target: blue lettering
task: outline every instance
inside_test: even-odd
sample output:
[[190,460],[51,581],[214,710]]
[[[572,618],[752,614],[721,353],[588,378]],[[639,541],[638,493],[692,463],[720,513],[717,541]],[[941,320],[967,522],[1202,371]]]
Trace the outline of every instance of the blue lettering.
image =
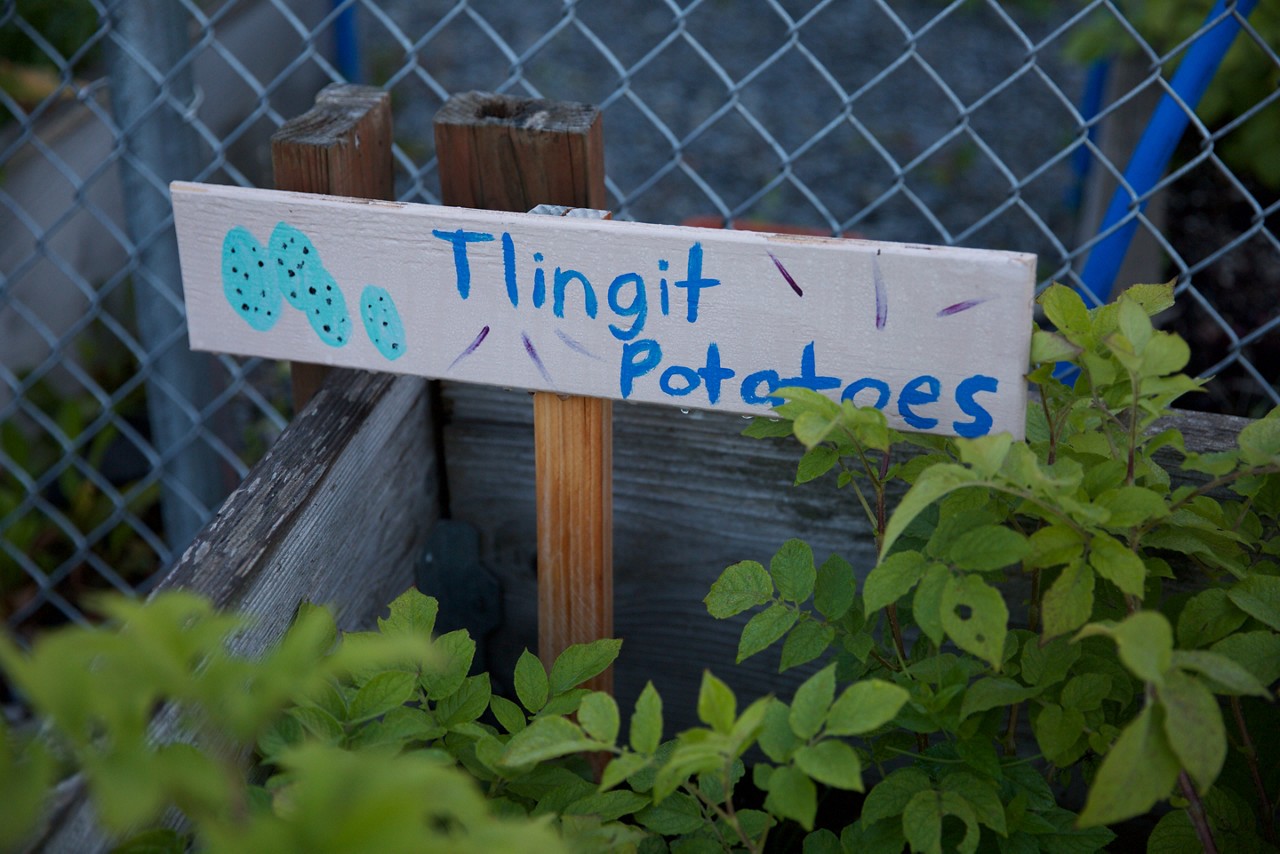
[[815,364],[815,342],[810,342],[803,350],[800,376],[792,377],[781,380],[782,386],[798,386],[817,391],[838,388],[842,382],[839,378],[830,376],[817,376]]
[[[545,302],[545,273],[541,266],[535,267],[534,282],[532,300],[535,308],[541,308]],[[543,260],[543,255],[539,252],[535,252],[533,256],[535,263],[540,265]]]
[[662,359],[662,350],[655,339],[641,339],[636,341],[623,343],[620,365],[620,391],[623,399],[630,397],[635,379],[648,373],[655,369]]
[[[610,323],[609,330],[618,339],[624,341],[633,339],[644,328],[647,312],[647,300],[643,278],[637,273],[626,273],[616,277],[611,284],[608,293],[608,301],[611,310],[620,317],[634,317],[635,319],[629,328],[623,329],[619,326]],[[634,291],[630,300],[626,305],[622,305],[619,299],[620,291],[628,284],[634,285]]]
[[852,401],[857,406],[856,395],[865,390],[871,389],[876,391],[877,399],[873,406],[881,411],[888,402],[890,395],[890,390],[888,384],[878,379],[868,377],[857,380],[846,387],[840,399]]
[[956,392],[957,403],[963,412],[973,418],[969,422],[955,421],[952,426],[958,436],[970,438],[985,435],[990,432],[993,422],[992,417],[988,411],[974,400],[974,395],[984,392],[995,393],[998,388],[998,379],[983,375],[975,375],[962,380],[957,387]]
[[[688,395],[701,384],[701,380],[697,372],[685,366],[671,366],[665,370],[660,379],[660,388],[669,395],[678,397]],[[674,386],[672,380],[677,377],[683,380],[683,386]]]
[[464,300],[469,297],[470,283],[470,272],[466,244],[476,242],[489,242],[495,238],[491,233],[471,232],[461,229],[451,232],[435,229],[432,233],[436,237],[452,244],[456,278],[456,284],[459,295]]
[[[741,383],[740,394],[744,402],[750,405],[767,404],[771,406],[777,406],[785,402],[780,398],[769,395],[779,387],[780,381],[778,372],[771,370],[761,370],[748,375]],[[763,395],[760,394],[760,385],[764,385],[768,388]]]
[[[667,278],[663,275],[660,279],[659,291],[660,289],[660,307],[661,313],[665,316],[669,316],[669,290]],[[669,269],[669,262],[663,258],[658,261],[658,267],[659,271],[664,272]]]
[[927,430],[937,425],[939,420],[920,416],[911,410],[913,406],[921,406],[937,401],[940,393],[940,384],[938,378],[928,375],[923,375],[910,380],[898,396],[898,412],[908,425],[917,430]]
[[563,270],[557,266],[554,273],[553,296],[553,312],[557,317],[564,318],[565,288],[569,282],[576,279],[582,283],[584,291],[585,309],[587,316],[593,319],[597,316],[597,300],[593,287],[589,281],[582,273],[572,270]]
[[688,251],[687,269],[686,278],[675,282],[676,287],[684,288],[688,291],[687,300],[687,322],[692,323],[696,322],[698,312],[700,293],[702,289],[721,285],[720,279],[704,278],[702,274],[703,249],[700,242],[695,242]]
[[513,307],[518,307],[518,293],[516,272],[514,243],[509,233],[504,232],[501,238],[503,253],[504,276],[508,297]]
[[705,383],[710,404],[716,404],[719,400],[722,382],[735,376],[736,372],[730,369],[722,367],[717,343],[712,343],[708,345],[706,363],[697,372]]

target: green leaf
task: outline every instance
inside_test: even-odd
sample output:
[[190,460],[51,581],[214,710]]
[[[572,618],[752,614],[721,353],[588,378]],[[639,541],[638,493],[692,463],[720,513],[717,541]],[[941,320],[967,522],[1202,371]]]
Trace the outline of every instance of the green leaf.
[[1099,575],[1115,584],[1122,592],[1139,597],[1143,596],[1146,573],[1146,569],[1140,557],[1115,539],[1105,534],[1095,534],[1090,544],[1089,563]]
[[674,793],[660,802],[637,813],[635,817],[640,824],[651,831],[666,836],[672,836],[691,833],[702,828],[706,821],[703,816],[699,804],[692,796],[682,793]]
[[186,854],[190,840],[185,836],[167,828],[158,828],[145,831],[133,836],[123,843],[111,849],[111,854]]
[[616,757],[609,762],[601,777],[600,786],[601,790],[607,790],[619,784],[643,768],[649,765],[651,758],[640,754],[628,752]]
[[957,439],[956,444],[961,462],[969,467],[982,477],[990,477],[996,474],[1003,465],[1012,445],[1012,436],[1008,433],[998,433],[979,437]]
[[812,551],[808,544],[798,539],[792,539],[787,541],[773,557],[770,564],[770,574],[781,598],[799,604],[804,602],[812,595],[816,579],[816,572]]
[[522,653],[517,662],[514,672],[514,685],[517,696],[523,706],[531,713],[539,712],[546,704],[549,693],[549,684],[546,672],[540,660],[526,649]]
[[764,567],[756,561],[743,561],[730,566],[723,571],[704,600],[709,614],[716,619],[724,619],[769,602],[774,592],[773,583]]
[[1086,623],[1092,615],[1094,600],[1094,571],[1081,561],[1076,561],[1065,567],[1042,597],[1041,609],[1043,637],[1047,639],[1073,631]]
[[574,802],[564,809],[562,816],[586,815],[593,816],[603,822],[612,822],[652,804],[649,797],[630,791],[620,790],[598,792]]
[[1177,635],[1180,646],[1187,648],[1206,646],[1226,636],[1243,625],[1248,615],[1232,602],[1227,590],[1214,587],[1200,592],[1189,599],[1178,616]]
[[1129,299],[1124,299],[1123,294],[1116,304],[1117,314],[1116,319],[1118,331],[1131,343],[1135,352],[1141,353],[1151,339],[1154,331],[1150,319],[1136,301]]
[[945,637],[942,619],[942,597],[952,576],[949,570],[941,564],[932,564],[928,568],[920,582],[913,600],[912,607],[913,615],[918,626],[935,645],[941,645]]
[[557,657],[550,670],[549,679],[550,690],[553,695],[560,694],[587,681],[607,669],[618,656],[622,643],[621,639],[602,639],[586,643],[571,645]]
[[697,703],[697,712],[699,719],[718,733],[727,734],[732,730],[736,716],[736,698],[729,686],[708,671],[704,670]]
[[861,764],[855,751],[851,746],[839,740],[825,739],[814,744],[801,747],[794,755],[794,765],[818,783],[846,790],[864,791],[861,775]]
[[1112,635],[1117,645],[1120,659],[1133,674],[1142,680],[1159,684],[1163,682],[1165,674],[1172,662],[1173,639],[1171,626],[1163,614],[1153,611],[1139,611],[1131,615],[1113,629]]
[[984,677],[973,682],[965,691],[961,704],[960,717],[961,722],[973,714],[980,713],[991,709],[1010,706],[1035,696],[1041,692],[1041,688],[1024,686],[1012,679],[1005,677]]
[[1070,679],[1061,691],[1061,702],[1064,707],[1084,711],[1090,711],[1100,708],[1102,703],[1110,694],[1112,686],[1112,679],[1104,673],[1085,672]]
[[[315,738],[325,743],[334,744],[340,742],[344,734],[342,724],[330,714],[322,709],[312,706],[301,706],[290,710],[289,715]],[[412,674],[403,674],[409,676],[412,688]],[[394,707],[399,708],[398,704]]]
[[967,771],[953,771],[941,779],[941,790],[958,794],[972,807],[978,821],[1003,836],[1007,836],[1007,825],[1004,805],[1001,801],[998,789],[993,782],[979,777]]
[[1055,333],[1043,330],[1035,330],[1032,335],[1031,360],[1033,364],[1053,363],[1064,361],[1072,361],[1081,353],[1081,348],[1069,341],[1064,337]]
[[816,789],[812,780],[797,768],[790,766],[782,766],[774,770],[769,781],[769,787],[764,806],[766,810],[776,816],[796,820],[806,831],[812,830],[817,804]]
[[753,438],[765,439],[770,438],[790,438],[793,434],[793,422],[789,419],[761,416],[755,416],[746,428],[742,431],[742,435]]
[[779,603],[775,603],[752,617],[743,628],[736,659],[737,663],[769,647],[787,633],[799,618],[797,612]]
[[904,767],[894,771],[873,787],[864,801],[861,814],[861,821],[865,827],[883,819],[900,816],[908,803],[917,793],[930,790],[929,776],[923,770],[914,767]]
[[421,675],[421,682],[429,699],[437,701],[452,694],[461,687],[470,669],[477,645],[464,628],[443,635],[436,639],[431,648],[442,655],[440,661],[424,670]]
[[811,411],[807,411],[798,415],[793,424],[793,431],[797,440],[810,449],[827,439],[836,425],[835,417],[831,414]]
[[586,737],[580,727],[563,717],[553,716],[534,720],[528,727],[511,737],[502,756],[502,764],[509,766],[524,766],[571,754],[586,751],[608,750],[610,745]]
[[789,716],[789,721],[792,731],[803,740],[808,740],[818,733],[831,707],[835,691],[835,673],[836,665],[832,664],[820,670],[799,686],[794,695]]
[[612,745],[616,742],[620,726],[620,716],[616,701],[607,693],[596,691],[584,696],[578,711],[578,722],[584,731],[592,738]]
[[1238,582],[1228,590],[1228,596],[1237,607],[1275,630],[1280,631],[1280,576],[1269,576],[1253,574]]
[[585,688],[573,688],[561,694],[554,695],[538,713],[538,717],[575,714],[582,700],[591,691]]
[[1148,521],[1169,516],[1169,511],[1165,499],[1157,493],[1147,488],[1135,486],[1123,486],[1102,492],[1095,502],[1110,513],[1107,525],[1114,528],[1126,528],[1138,526]]
[[1202,794],[1208,791],[1221,770],[1227,754],[1227,736],[1220,709],[1212,693],[1193,676],[1174,670],[1167,674],[1159,692],[1159,698],[1165,711],[1164,732],[1171,748]]
[[527,725],[526,717],[522,709],[515,703],[499,695],[492,695],[490,699],[490,708],[501,726],[509,733],[514,734],[524,729]]
[[882,680],[870,679],[852,684],[844,690],[831,706],[826,718],[826,730],[827,735],[851,736],[869,733],[891,722],[910,698],[909,691],[899,686]]
[[792,731],[789,721],[789,709],[785,704],[775,698],[770,700],[766,710],[759,736],[759,745],[767,757],[774,762],[781,763],[788,761],[802,742]]
[[1078,757],[1071,752],[1085,730],[1085,718],[1081,711],[1074,709],[1065,709],[1055,703],[1045,703],[1033,719],[1033,731],[1037,741],[1046,759],[1058,765],[1069,765]]
[[805,836],[800,854],[845,854],[839,839],[832,831],[825,828],[820,828]]
[[1001,525],[992,524],[976,527],[960,535],[950,546],[947,556],[952,564],[961,569],[977,571],[989,571],[999,569],[1020,562],[1030,551],[1027,539],[1015,530]]
[[421,593],[416,587],[411,587],[394,600],[389,607],[389,618],[378,618],[379,631],[386,635],[409,635],[429,639],[434,629],[438,611],[438,601]]
[[1183,670],[1200,674],[1208,678],[1215,693],[1234,695],[1251,695],[1271,699],[1271,694],[1255,675],[1243,666],[1225,655],[1205,650],[1175,650],[1172,657],[1172,665]]
[[[388,671],[376,675],[357,691],[349,704],[348,719],[352,722],[360,722],[377,717],[408,702],[415,693],[417,680],[415,674],[401,671]],[[298,712],[308,711],[319,712],[320,709],[297,709]]]
[[1277,462],[1280,457],[1280,417],[1274,409],[1267,417],[1252,421],[1241,430],[1237,442],[1245,462],[1251,466],[1264,466]]
[[1126,727],[1103,759],[1088,793],[1085,806],[1078,819],[1078,827],[1092,827],[1111,824],[1146,813],[1159,801],[1167,796],[1177,780],[1180,764],[1164,736],[1163,711],[1158,705],[1144,707]]
[[1059,524],[1051,524],[1037,530],[1028,539],[1030,550],[1025,560],[1029,568],[1045,568],[1072,563],[1082,556],[1084,543],[1079,533],[1065,525]]
[[1064,679],[1071,667],[1081,657],[1081,647],[1063,638],[1057,638],[1044,644],[1028,643],[1024,645],[1020,661],[1022,678],[1029,683],[1041,687],[1052,685]]
[[839,460],[839,455],[835,448],[828,445],[817,445],[806,451],[799,461],[794,484],[798,485],[812,481],[825,474],[835,466]]
[[942,826],[944,817],[950,815],[960,819],[964,824],[967,831],[955,850],[963,854],[973,854],[977,849],[980,838],[980,830],[974,810],[965,799],[955,792],[926,790],[915,794],[903,810],[902,819],[904,835],[914,851],[930,854],[942,854]]
[[629,742],[633,750],[643,754],[652,754],[657,750],[661,740],[663,725],[662,701],[651,680],[645,686],[637,699],[629,727]]
[[1054,283],[1040,293],[1036,301],[1042,306],[1049,321],[1062,333],[1074,341],[1091,333],[1093,325],[1089,312],[1079,294],[1070,288]]
[[459,690],[440,701],[436,709],[436,713],[441,723],[448,728],[472,722],[480,717],[489,706],[492,694],[488,673],[483,673],[473,677],[467,678]]
[[950,578],[943,592],[940,608],[942,625],[948,636],[962,649],[989,662],[994,670],[1000,670],[1007,628],[1008,611],[1001,593],[988,585],[977,575]]
[[905,595],[920,581],[929,565],[924,556],[916,551],[899,551],[883,559],[868,575],[864,583],[863,594],[864,612],[868,617],[885,606],[892,604]]
[[1249,670],[1262,685],[1270,685],[1280,678],[1280,636],[1265,630],[1246,632],[1237,632],[1212,645],[1210,651],[1227,657]]
[[804,664],[817,658],[827,651],[835,636],[835,630],[830,626],[812,619],[799,621],[787,636],[782,648],[779,672]]
[[829,620],[834,620],[844,615],[852,605],[856,594],[856,581],[853,568],[845,558],[833,554],[818,568],[814,594],[814,608]]
[[891,554],[893,545],[915,518],[939,499],[956,490],[974,484],[979,478],[968,469],[955,464],[935,464],[924,470],[896,507],[886,526],[885,536],[881,546],[881,555]]

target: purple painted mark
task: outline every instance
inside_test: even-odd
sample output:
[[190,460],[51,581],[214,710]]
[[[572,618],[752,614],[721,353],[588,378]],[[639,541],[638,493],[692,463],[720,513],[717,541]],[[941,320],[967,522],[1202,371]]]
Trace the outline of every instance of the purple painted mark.
[[987,301],[987,298],[979,298],[961,301],[943,308],[937,312],[937,317],[943,317],[957,314],[975,307]]
[[458,355],[449,366],[450,371],[460,362],[465,358],[475,352],[490,332],[490,327],[486,325],[480,331],[472,343]]
[[873,256],[872,263],[872,269],[876,303],[875,318],[875,329],[884,330],[887,317],[887,291],[885,281],[879,266],[877,258]]
[[557,328],[556,333],[557,337],[568,347],[573,351],[597,361],[601,361],[600,357],[597,356],[591,352],[583,345],[562,331]]
[[797,296],[803,297],[803,292],[794,278],[775,255],[771,252],[767,252],[776,267],[788,284]]
[[554,386],[554,384],[545,366],[539,356],[532,342],[526,333],[522,332],[521,337],[525,350],[547,383]]

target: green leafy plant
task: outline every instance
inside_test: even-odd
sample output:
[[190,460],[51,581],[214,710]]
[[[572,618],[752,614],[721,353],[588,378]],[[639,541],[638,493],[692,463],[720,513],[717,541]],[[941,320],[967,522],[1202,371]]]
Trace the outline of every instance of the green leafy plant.
[[[1007,435],[955,440],[898,434],[875,409],[858,409],[803,389],[781,390],[780,420],[753,421],[749,434],[801,441],[797,483],[830,481],[854,497],[876,535],[877,564],[860,570],[838,555],[818,562],[807,543],[791,539],[765,564],[747,559],[724,569],[704,600],[712,618],[742,618],[739,661],[777,647],[780,671],[807,665],[812,670],[789,699],[770,695],[743,702],[716,675],[704,674],[695,709],[700,725],[668,737],[661,697],[650,682],[626,719],[612,696],[582,686],[614,663],[620,640],[570,646],[549,668],[527,651],[515,665],[513,698],[494,695],[488,675],[471,673],[476,643],[462,630],[431,638],[439,606],[417,590],[400,596],[374,632],[337,635],[323,611],[308,607],[277,650],[255,663],[225,652],[239,624],[189,596],[110,605],[106,630],[63,629],[25,653],[0,645],[0,664],[46,722],[40,736],[0,751],[0,828],[22,827],[60,763],[82,770],[105,821],[116,830],[147,826],[170,804],[183,810],[198,848],[212,850],[612,850],[646,852],[766,851],[1083,852],[1105,849],[1129,820],[1144,815],[1147,850],[1260,851],[1274,845],[1279,746],[1272,692],[1280,673],[1280,413],[1249,424],[1229,452],[1193,453],[1168,415],[1170,402],[1201,383],[1182,375],[1188,347],[1149,319],[1173,300],[1170,286],[1137,286],[1112,304],[1089,311],[1071,290],[1054,286],[1039,299],[1055,331],[1034,331],[1032,380],[1039,388],[1023,443]],[[147,735],[151,712],[163,700],[184,711],[191,744],[156,741]],[[246,779],[236,762],[246,744],[256,743],[261,769]],[[187,841],[170,831],[148,831],[140,840],[180,849]],[[1071,386],[1054,376],[1066,362],[1080,370]]]

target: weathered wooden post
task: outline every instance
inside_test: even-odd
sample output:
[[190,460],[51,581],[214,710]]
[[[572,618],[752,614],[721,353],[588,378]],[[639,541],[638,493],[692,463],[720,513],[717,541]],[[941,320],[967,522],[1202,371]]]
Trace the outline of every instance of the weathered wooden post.
[[[534,397],[536,479],[539,655],[547,667],[566,646],[613,636],[612,476],[612,403],[608,399],[537,392]],[[472,92],[452,97],[435,117],[435,137],[443,204],[500,211],[526,212],[542,204],[585,209],[603,209],[606,196],[601,116],[597,110],[586,105]],[[612,692],[612,670],[594,679],[590,687]]]
[[[332,83],[319,93],[311,110],[286,122],[270,139],[274,184],[280,190],[382,200],[394,199],[394,161],[392,155],[392,120],[390,95],[381,89]],[[291,366],[294,413],[298,413],[319,389],[328,371],[327,366],[294,361]]]

